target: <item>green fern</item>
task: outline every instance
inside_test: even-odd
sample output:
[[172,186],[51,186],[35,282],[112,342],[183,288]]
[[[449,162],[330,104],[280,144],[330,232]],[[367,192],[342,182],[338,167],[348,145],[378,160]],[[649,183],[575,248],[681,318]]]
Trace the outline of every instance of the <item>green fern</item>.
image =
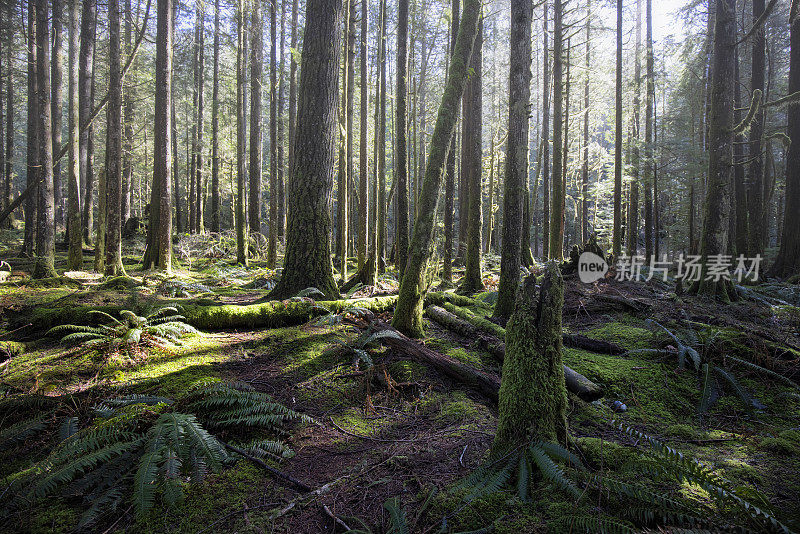
[[[293,421],[312,422],[311,418],[282,406],[266,395],[244,385],[204,380],[190,387],[185,395],[175,400],[157,396],[132,395],[106,400],[93,409],[94,419],[83,424],[74,416],[60,418],[60,441],[47,456],[30,470],[30,476],[9,488],[15,495],[0,507],[0,512],[7,513],[27,501],[46,499],[61,490],[68,495],[83,496],[86,506],[78,528],[89,529],[110,511],[128,499],[140,519],[152,509],[159,496],[165,505],[172,506],[184,499],[184,481],[200,482],[209,471],[219,471],[231,459],[225,447],[207,428],[224,429],[241,432],[241,428],[260,428],[261,434],[282,435],[287,432],[286,424]],[[262,438],[245,447],[256,456],[270,455],[277,459],[290,457],[293,453],[281,440]],[[47,414],[40,419],[17,424],[0,431],[1,440],[21,439],[45,428],[52,417]]]
[[109,323],[91,326],[83,325],[59,325],[50,329],[46,335],[61,335],[61,342],[65,344],[77,344],[85,347],[104,346],[113,349],[127,350],[141,345],[162,347],[181,344],[181,337],[187,334],[201,334],[198,330],[185,322],[185,317],[178,314],[177,308],[170,306],[161,308],[146,316],[140,316],[129,310],[120,310],[118,319],[107,313],[99,310],[92,310],[88,312]]

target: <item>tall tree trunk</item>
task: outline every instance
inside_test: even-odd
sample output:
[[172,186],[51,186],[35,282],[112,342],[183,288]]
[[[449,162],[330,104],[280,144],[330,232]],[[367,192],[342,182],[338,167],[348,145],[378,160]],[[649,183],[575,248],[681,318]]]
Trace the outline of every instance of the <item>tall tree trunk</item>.
[[645,150],[644,167],[644,223],[645,257],[650,258],[653,254],[654,230],[653,211],[653,201],[654,175],[656,164],[654,156],[654,127],[653,129],[655,98],[654,59],[652,28],[652,0],[646,0],[646,36],[645,40],[646,52],[646,94],[645,117],[645,135],[644,146]]
[[40,176],[39,154],[37,137],[38,129],[37,125],[38,117],[38,95],[36,32],[36,13],[37,7],[36,0],[28,0],[27,25],[28,29],[27,56],[28,65],[27,72],[27,105],[26,182],[28,187],[33,189],[32,194],[27,198],[25,208],[25,222],[22,255],[31,256],[35,253],[38,195]]
[[641,0],[636,0],[636,31],[634,59],[635,64],[634,71],[634,90],[632,116],[632,136],[631,143],[632,173],[628,206],[627,228],[628,255],[633,256],[638,253],[639,221],[639,182],[641,173],[640,142],[640,104],[641,82]]
[[79,61],[79,118],[81,126],[79,140],[79,165],[81,177],[84,240],[90,244],[93,224],[92,212],[93,194],[93,140],[94,126],[84,127],[89,120],[94,106],[94,52],[97,21],[97,9],[96,0],[83,0]]
[[220,190],[219,175],[220,171],[219,160],[219,65],[220,39],[220,11],[219,0],[215,0],[214,32],[213,49],[213,75],[212,98],[212,162],[211,197],[211,208],[210,219],[212,232],[220,232]]
[[[133,173],[133,138],[134,104],[133,85],[130,81],[130,76],[123,83],[124,112],[123,121],[124,136],[121,199],[121,221],[123,226],[131,215],[131,204]],[[126,19],[125,30],[126,55],[130,58],[133,48],[133,16],[131,0],[125,0],[125,15]]]
[[[788,277],[800,274],[800,228],[797,223],[796,217],[800,210],[800,141],[800,108],[796,105],[788,107],[787,134],[793,142],[788,146],[785,165],[786,181],[785,202],[782,239],[776,262],[769,273],[773,276]],[[790,64],[788,94],[793,94],[800,90],[800,17],[795,16],[790,22]]]
[[[469,294],[484,290],[481,271],[482,185],[482,62],[483,21],[481,18],[470,61],[470,75],[463,95],[465,139],[466,143],[463,147],[463,161],[469,162],[466,169],[468,190],[468,218],[465,265],[465,275],[458,291]],[[519,238],[512,244],[518,248]]]
[[[122,223],[121,216],[122,164],[122,90],[120,48],[120,13],[119,0],[108,0],[109,16],[109,101],[107,105],[107,135],[106,154],[107,164],[105,172],[106,178],[107,218],[105,274],[109,276],[117,276],[125,273],[122,261],[121,238]],[[172,170],[167,166],[167,173]],[[172,147],[167,145],[167,151]]]
[[172,136],[172,165],[173,189],[175,212],[175,223],[177,234],[183,233],[183,220],[182,195],[180,189],[177,142],[177,123],[175,107],[175,101],[173,98],[170,105]]
[[398,0],[397,60],[396,105],[395,121],[396,127],[396,172],[395,176],[396,184],[397,213],[396,224],[396,264],[398,275],[402,279],[409,253],[409,228],[407,150],[407,115],[406,110],[408,58],[408,20],[409,0]]
[[250,136],[249,193],[249,230],[253,233],[261,233],[262,179],[263,147],[262,138],[263,134],[262,113],[263,57],[263,19],[260,1],[255,1],[252,8],[252,30],[250,76],[251,89],[250,100]]
[[728,225],[730,206],[732,175],[733,106],[735,65],[734,60],[736,32],[735,0],[717,0],[711,86],[711,109],[709,135],[709,160],[707,184],[707,194],[704,207],[703,233],[701,237],[702,273],[701,280],[691,289],[701,295],[718,297],[723,300],[729,300],[732,296],[729,291],[731,283],[723,279],[717,280],[707,276],[708,257],[727,253]]
[[370,206],[369,197],[367,157],[367,134],[368,106],[367,37],[368,15],[367,0],[361,0],[361,7],[360,48],[359,52],[360,58],[360,125],[359,156],[359,191],[358,260],[359,269],[363,268],[367,259],[368,249],[368,221]]
[[622,251],[622,132],[623,128],[622,123],[622,24],[623,0],[617,0],[616,53],[615,100],[615,146],[613,204],[613,220],[612,251],[614,258],[618,258]]
[[55,242],[53,174],[53,155],[51,110],[50,59],[50,35],[48,23],[48,0],[36,0],[36,51],[37,65],[36,69],[37,81],[37,110],[38,114],[37,127],[38,161],[42,178],[39,187],[37,218],[36,253],[36,262],[33,273],[33,278],[43,278],[55,276],[54,260]]
[[468,66],[479,24],[481,5],[478,0],[465,0],[463,12],[459,25],[455,48],[431,141],[421,195],[419,214],[415,222],[408,261],[401,283],[393,323],[396,328],[415,337],[420,337],[424,334],[422,326],[422,306],[428,283],[427,274],[427,264],[431,254],[435,215],[441,187],[442,171],[456,123],[459,103],[463,94],[468,74]]
[[550,200],[551,194],[550,171],[550,78],[549,55],[548,8],[548,0],[545,0],[544,6],[543,25],[543,78],[542,111],[543,115],[542,124],[542,142],[543,209],[543,232],[542,255],[544,259],[550,259],[550,249],[549,245],[550,235]]
[[[8,208],[11,203],[11,198],[13,167],[14,145],[14,119],[15,115],[14,104],[14,72],[12,56],[13,38],[13,33],[8,32],[5,50],[6,74],[6,115],[5,166],[2,170],[4,176],[3,207]],[[8,24],[12,24],[14,12],[14,2],[9,2],[6,7],[7,9],[7,20]],[[7,220],[2,224],[7,228],[12,228],[13,219],[10,215]]]
[[69,56],[68,77],[68,141],[69,145],[68,152],[67,178],[68,184],[68,205],[67,209],[68,225],[68,270],[83,270],[82,231],[80,204],[79,132],[80,128],[78,115],[79,101],[78,81],[79,23],[79,0],[68,0],[69,20],[69,35],[68,52]]
[[283,272],[280,280],[271,294],[272,298],[287,298],[308,287],[316,287],[330,298],[338,298],[339,294],[332,273],[330,238],[331,220],[330,214],[335,144],[336,113],[338,96],[338,68],[341,51],[341,36],[342,0],[308,0],[306,11],[306,28],[301,60],[302,66],[299,89],[298,118],[295,140],[297,144],[288,185],[288,208],[287,245]]
[[387,210],[386,189],[386,64],[387,15],[386,10],[386,0],[380,0],[380,15],[381,23],[378,62],[380,72],[379,89],[380,93],[378,106],[379,110],[378,126],[376,126],[376,134],[378,134],[378,155],[377,170],[378,176],[377,227],[377,262],[379,271],[383,273],[386,263]]
[[[764,118],[763,107],[759,106],[749,128],[749,161],[747,181],[748,187],[747,195],[748,219],[748,255],[753,256],[763,253],[767,233],[764,224],[764,215],[768,208],[768,204],[764,196],[764,160],[762,142],[764,126]],[[765,61],[766,41],[763,25],[752,35],[751,94],[760,91],[763,95],[765,87]],[[752,20],[756,21],[763,14],[765,7],[765,0],[752,0]]]
[[174,36],[174,17],[173,0],[158,0],[157,10],[156,58],[154,115],[154,144],[153,183],[151,191],[151,200],[150,221],[148,227],[148,250],[146,251],[144,263],[145,268],[156,268],[167,272],[171,272],[172,240],[172,193],[170,176],[171,168],[171,139],[172,133],[170,108],[172,99],[173,44]]
[[560,261],[563,257],[563,242],[562,221],[564,217],[562,199],[565,192],[563,160],[565,155],[562,147],[563,139],[563,98],[564,94],[563,79],[563,56],[564,52],[563,39],[563,27],[562,23],[563,9],[561,0],[554,0],[553,59],[553,150],[552,173],[552,187],[550,221],[550,240],[549,249],[550,257]]
[[503,212],[501,267],[497,301],[494,310],[494,316],[504,321],[510,317],[513,310],[519,283],[521,259],[521,249],[518,245],[522,236],[521,217],[523,205],[527,203],[524,185],[528,180],[529,117],[532,53],[532,42],[531,37],[533,10],[533,0],[512,0],[511,9],[508,134]]
[[[51,77],[52,92],[51,97],[52,143],[52,150],[55,155],[60,151],[62,143],[62,130],[63,84],[64,58],[63,25],[63,0],[52,0],[51,4],[52,12],[52,38]],[[60,161],[55,161],[53,171],[54,211],[55,222],[56,226],[64,223],[63,204],[63,192]]]
[[277,174],[277,185],[278,207],[277,227],[276,231],[278,239],[282,242],[285,237],[286,214],[285,181],[285,171],[286,167],[284,150],[285,146],[284,123],[284,103],[285,83],[284,79],[285,67],[285,32],[286,0],[281,1],[280,35],[277,102],[277,157],[278,161]]
[[[590,0],[587,0],[586,10],[587,9],[585,28],[585,69],[584,92],[583,129],[583,144],[582,165],[580,195],[580,239],[581,243],[586,243],[589,239],[588,196],[589,170],[589,125],[590,83],[590,67],[591,21],[592,12]],[[647,0],[648,6],[651,0]]]
[[352,132],[352,128],[348,128],[348,116],[350,108],[348,107],[349,93],[348,86],[352,80],[349,74],[349,69],[352,58],[350,54],[350,37],[354,27],[353,23],[354,11],[353,4],[355,0],[345,0],[345,21],[343,26],[344,36],[342,53],[343,57],[342,66],[342,95],[338,118],[339,122],[339,144],[337,184],[337,213],[336,254],[338,258],[342,284],[347,280],[347,262],[349,247],[349,175],[348,154],[349,138]]
[[[292,175],[292,167],[294,155],[296,120],[297,82],[296,78],[297,74],[297,64],[294,51],[290,55],[289,97],[288,108],[288,156],[287,179]],[[291,28],[290,47],[292,51],[297,50],[298,30],[298,0],[292,0],[292,13]],[[285,231],[283,237],[285,245]]]
[[277,158],[277,41],[277,0],[269,0],[271,49],[270,54],[270,123],[269,127],[270,133],[270,187],[268,247],[267,256],[267,268],[275,269],[277,254],[277,218],[278,213],[277,170],[278,163]]
[[[244,266],[248,264],[247,245],[247,227],[245,223],[245,184],[247,171],[246,166],[246,142],[245,83],[245,59],[246,55],[245,46],[246,41],[245,32],[245,11],[244,0],[237,0],[237,98],[236,109],[237,116],[236,141],[237,187],[235,217],[235,222],[237,241],[237,263]],[[256,207],[258,212],[260,204],[256,198]]]
[[[730,239],[734,254],[748,254],[748,237],[747,233],[748,225],[747,195],[745,175],[743,136],[735,136],[733,149],[734,153],[734,187],[735,207],[732,211],[733,218],[732,225],[733,232]],[[739,82],[739,55],[737,46],[735,53],[735,60],[734,109],[734,124],[738,124],[742,120],[740,108],[742,106],[741,89]]]
[[196,81],[197,85],[198,99],[196,126],[197,130],[196,165],[194,178],[195,182],[195,232],[200,233],[204,232],[204,202],[203,183],[204,165],[203,161],[204,143],[204,85],[205,49],[204,45],[205,21],[204,2],[200,0],[197,6],[198,30],[198,77]]
[[[441,277],[443,286],[448,287],[452,285],[453,248],[454,227],[455,181],[456,141],[455,134],[450,141],[446,162],[445,177],[444,237],[443,270]],[[459,0],[452,0],[449,52],[451,63],[455,48],[459,22]]]

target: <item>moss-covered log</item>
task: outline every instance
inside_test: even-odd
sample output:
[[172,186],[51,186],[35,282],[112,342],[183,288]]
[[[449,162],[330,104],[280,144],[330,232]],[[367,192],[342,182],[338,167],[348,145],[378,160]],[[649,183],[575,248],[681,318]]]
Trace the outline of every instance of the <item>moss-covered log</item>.
[[431,292],[426,294],[424,302],[425,306],[432,305],[437,305],[442,306],[446,303],[453,304],[459,306],[468,306],[479,307],[487,309],[491,309],[491,305],[485,302],[466,296],[450,292]]
[[[477,340],[481,347],[502,362],[505,358],[506,350],[505,342],[496,337],[480,331],[476,326],[438,306],[429,306],[425,311],[426,315],[432,320],[450,330],[470,339]],[[573,393],[583,400],[589,402],[599,399],[604,395],[603,388],[564,364],[563,369],[567,390]],[[603,342],[579,336],[590,341],[596,341],[602,344]]]
[[250,305],[226,305],[212,306],[190,305],[184,307],[181,313],[186,317],[188,323],[201,330],[216,330],[238,328],[274,328],[301,324],[313,318],[330,313],[339,313],[351,305],[367,309],[375,313],[382,313],[392,308],[398,298],[394,296],[367,299],[308,302],[274,301]]
[[566,443],[567,433],[566,409],[567,405],[566,391],[562,360],[562,313],[564,288],[562,276],[556,262],[551,261],[547,266],[546,273],[541,285],[537,286],[535,276],[529,275],[518,293],[515,309],[509,322],[506,357],[504,361],[502,374],[503,378],[498,401],[499,420],[493,448],[497,451],[504,451],[531,440],[537,440]]
[[[562,338],[564,346],[605,354],[622,354],[626,351],[620,346],[610,342],[595,339],[579,334],[562,333]],[[465,308],[453,305],[449,303],[444,303],[443,306],[446,311],[471,324],[485,333],[495,336],[500,339],[505,339],[506,334],[506,330],[502,327],[485,318],[475,314]]]

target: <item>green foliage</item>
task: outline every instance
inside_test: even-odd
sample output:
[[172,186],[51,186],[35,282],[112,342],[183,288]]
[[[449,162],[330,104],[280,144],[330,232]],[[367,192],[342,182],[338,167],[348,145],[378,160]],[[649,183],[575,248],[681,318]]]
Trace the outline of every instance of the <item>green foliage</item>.
[[[185,395],[175,400],[156,396],[132,395],[105,400],[93,409],[94,417],[82,426],[77,417],[60,418],[58,443],[47,456],[28,470],[10,490],[14,494],[0,509],[0,518],[31,503],[57,495],[81,497],[85,508],[77,529],[89,528],[126,501],[131,503],[139,519],[144,518],[159,497],[165,505],[171,506],[184,500],[184,484],[203,480],[209,471],[217,471],[231,459],[223,443],[206,429],[226,430],[228,435],[242,433],[242,429],[258,430],[260,438],[245,446],[246,450],[256,456],[288,457],[292,453],[282,441],[271,438],[287,434],[286,424],[294,421],[313,422],[311,418],[288,409],[264,394],[255,391],[247,385],[205,380],[193,385]],[[0,443],[23,440],[45,429],[53,419],[49,414],[38,419],[16,424],[0,431]]]
[[140,316],[129,310],[120,310],[120,320],[101,310],[93,310],[88,312],[106,323],[95,326],[62,325],[51,328],[46,335],[60,335],[66,333],[61,339],[62,343],[79,344],[85,347],[125,350],[142,345],[162,347],[181,344],[180,338],[186,334],[199,334],[199,331],[185,322],[185,316],[179,315],[176,307],[163,307],[151,314],[144,316]]
[[368,351],[374,348],[381,343],[383,339],[392,338],[400,339],[403,337],[394,330],[384,330],[374,331],[366,330],[358,336],[355,340],[348,342],[337,341],[337,345],[325,351],[323,354],[329,354],[341,351],[346,355],[353,355],[355,366],[362,362],[367,369],[373,367],[373,362],[372,357]]

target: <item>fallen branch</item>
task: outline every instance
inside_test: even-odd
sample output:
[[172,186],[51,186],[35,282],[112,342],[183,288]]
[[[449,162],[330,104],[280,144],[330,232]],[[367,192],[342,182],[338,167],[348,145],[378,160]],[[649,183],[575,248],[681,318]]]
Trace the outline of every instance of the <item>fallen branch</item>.
[[270,466],[261,459],[254,456],[239,448],[224,442],[221,442],[225,448],[242,456],[269,472],[280,481],[288,482],[290,486],[302,493],[307,493],[311,491],[311,487],[288,474],[282,472]]
[[[478,340],[482,347],[502,362],[505,355],[505,343],[496,338],[478,330],[474,325],[437,306],[430,306],[425,310],[428,317],[445,327],[458,333],[465,337]],[[568,390],[587,402],[593,401],[602,397],[604,393],[602,387],[594,383],[584,376],[567,366],[563,365],[566,386]]]
[[330,518],[334,520],[335,523],[345,529],[345,532],[350,532],[352,529],[342,520],[331,511],[327,505],[321,505],[324,511]]

